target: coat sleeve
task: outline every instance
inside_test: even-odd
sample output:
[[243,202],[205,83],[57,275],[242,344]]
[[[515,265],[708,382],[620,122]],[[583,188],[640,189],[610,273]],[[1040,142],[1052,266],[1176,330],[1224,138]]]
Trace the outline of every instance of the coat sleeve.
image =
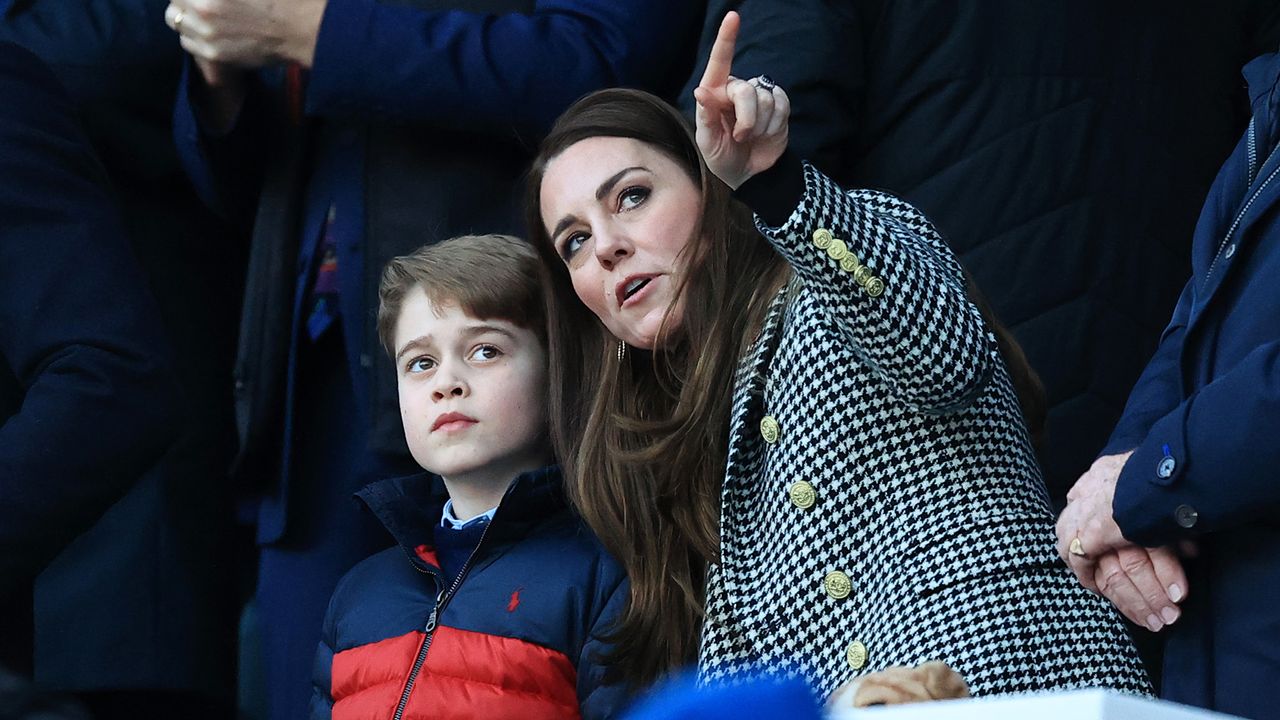
[[1233,528],[1260,518],[1275,518],[1280,508],[1280,483],[1275,480],[1280,462],[1280,376],[1280,339],[1257,347],[1236,366],[1190,396],[1155,421],[1121,472],[1114,497],[1114,517],[1127,539],[1150,547]]
[[616,629],[616,624],[622,616],[630,590],[629,584],[620,568],[610,560],[605,566],[602,575],[604,579],[605,591],[599,611],[591,623],[589,634],[579,654],[577,663],[578,693],[581,715],[584,720],[600,720],[620,715],[630,698],[626,684],[610,675],[610,668],[603,663],[602,659],[609,649],[608,635]]
[[[814,294],[857,354],[882,377],[897,399],[924,413],[943,414],[965,408],[984,388],[999,358],[999,349],[978,308],[968,299],[965,275],[957,259],[927,219],[909,203],[884,193],[865,190],[846,192],[810,164],[803,165],[803,195],[786,217],[762,211],[752,200],[763,192],[791,195],[785,188],[801,185],[786,179],[797,172],[798,161],[786,154],[775,167],[743,185],[738,195],[757,212],[757,228],[790,264],[808,292]],[[781,224],[772,227],[770,217]]]
[[572,102],[589,91],[610,86],[656,87],[688,52],[702,4],[683,0],[651,0],[645,3],[610,0],[537,0],[531,13],[483,14],[459,11],[430,11],[370,0],[330,0],[321,24],[306,102],[308,114],[370,117],[427,124],[448,129],[538,136]]
[[331,692],[332,682],[332,667],[336,644],[334,608],[343,584],[341,582],[330,601],[322,627],[321,637],[313,663],[312,680],[312,692],[309,708],[309,720],[331,720],[333,701]]
[[52,76],[30,53],[0,42],[0,129],[0,361],[0,392],[7,384],[18,389],[18,410],[0,424],[0,577],[32,574],[87,527],[164,453],[180,430],[177,386],[169,365],[157,310],[131,251],[107,185],[106,176],[74,119],[74,109]]

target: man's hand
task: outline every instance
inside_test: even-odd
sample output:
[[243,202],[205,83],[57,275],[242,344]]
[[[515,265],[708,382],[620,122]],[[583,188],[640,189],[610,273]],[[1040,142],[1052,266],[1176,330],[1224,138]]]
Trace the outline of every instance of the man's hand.
[[198,61],[210,85],[216,85],[220,65],[251,69],[282,62],[296,62],[305,67],[311,67],[321,20],[328,0],[172,0],[165,13],[166,22],[179,34],[182,47]]
[[1113,517],[1113,499],[1118,478],[1132,452],[1098,458],[1068,493],[1068,504],[1059,517],[1056,528],[1058,552],[1084,586],[1106,597],[1130,620],[1155,632],[1177,620],[1181,613],[1176,604],[1186,597],[1187,581],[1178,556],[1171,548],[1149,549],[1137,546],[1125,539]]

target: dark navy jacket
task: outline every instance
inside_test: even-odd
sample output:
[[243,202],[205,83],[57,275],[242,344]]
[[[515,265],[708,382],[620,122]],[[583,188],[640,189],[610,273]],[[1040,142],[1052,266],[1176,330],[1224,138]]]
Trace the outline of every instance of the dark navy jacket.
[[[105,174],[75,118],[75,109],[53,75],[33,56],[16,45],[0,43],[0,259],[0,605],[10,593],[30,597],[33,574],[117,500],[167,448],[179,430],[178,389],[171,372],[157,310],[131,252]],[[8,624],[25,620],[0,611],[0,657],[23,640]]]
[[1197,226],[1192,251],[1193,271],[1157,351],[1138,382],[1104,455],[1135,449],[1117,482],[1114,516],[1128,540],[1150,546],[1197,539],[1200,559],[1187,561],[1190,588],[1182,619],[1168,629],[1164,675],[1165,697],[1250,718],[1275,717],[1280,700],[1280,548],[1280,149],[1280,55],[1271,53],[1245,67],[1253,113],[1252,125],[1216,178]]
[[424,474],[372,484],[358,494],[392,534],[399,544],[360,563],[340,582],[331,601],[316,662],[312,720],[391,716],[411,679],[413,684],[403,718],[535,718],[609,717],[620,710],[626,694],[622,684],[607,683],[599,655],[607,647],[602,640],[620,614],[630,590],[623,571],[564,502],[558,470],[551,468],[520,475],[508,490],[456,590],[439,613],[420,672],[412,674],[443,590],[448,586],[437,559],[433,539],[447,497],[439,480]]

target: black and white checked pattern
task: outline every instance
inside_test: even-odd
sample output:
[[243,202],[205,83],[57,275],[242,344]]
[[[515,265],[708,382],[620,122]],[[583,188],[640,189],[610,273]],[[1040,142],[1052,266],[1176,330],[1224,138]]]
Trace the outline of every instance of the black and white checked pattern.
[[[854,675],[941,659],[962,673],[976,695],[1100,685],[1145,694],[1149,683],[1115,611],[1079,585],[1056,556],[1049,504],[1008,374],[991,333],[967,297],[961,267],[929,222],[909,204],[880,192],[843,190],[806,165],[806,196],[783,228],[759,228],[796,269],[797,278],[775,301],[736,379],[727,470],[722,499],[722,557],[709,571],[700,664],[704,679],[726,681],[766,672],[801,674],[825,697]],[[827,228],[887,285],[883,295],[872,299],[810,237],[817,228]],[[837,601],[824,592],[823,577],[836,569],[852,578],[853,594]],[[816,487],[818,502],[806,511],[789,502],[788,487],[800,479]],[[777,444],[765,444],[758,425],[767,413],[782,426]],[[867,663],[856,672],[845,657],[853,640],[867,646]]]

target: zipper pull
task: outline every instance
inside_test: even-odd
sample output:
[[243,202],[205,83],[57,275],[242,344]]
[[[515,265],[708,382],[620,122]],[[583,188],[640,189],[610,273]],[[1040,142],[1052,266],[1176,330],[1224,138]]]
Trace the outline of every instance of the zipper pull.
[[438,625],[438,619],[442,604],[446,594],[446,590],[440,589],[436,597],[436,603],[429,616],[423,632],[430,634]]

